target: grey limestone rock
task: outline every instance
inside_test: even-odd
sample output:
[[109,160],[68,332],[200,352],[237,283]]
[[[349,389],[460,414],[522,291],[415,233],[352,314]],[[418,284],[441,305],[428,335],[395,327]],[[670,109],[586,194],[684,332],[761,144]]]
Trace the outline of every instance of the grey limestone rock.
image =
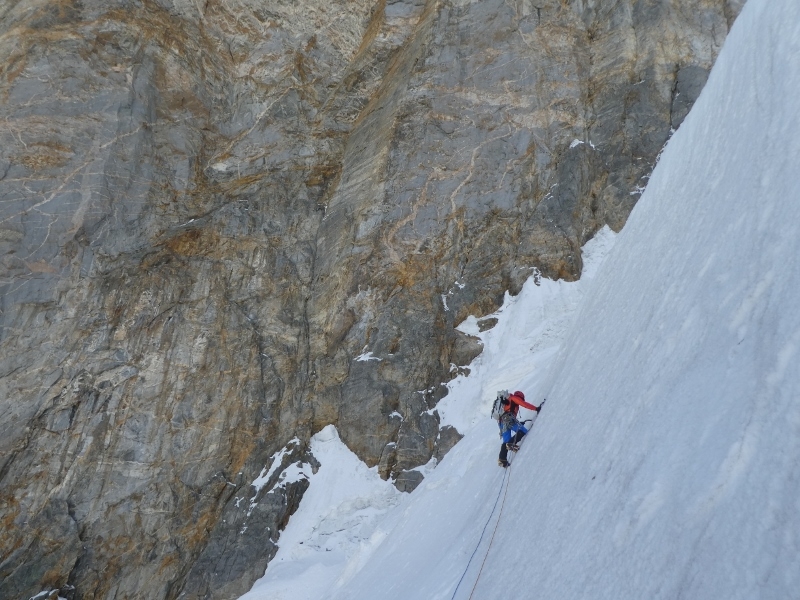
[[[312,434],[333,423],[350,449],[401,489],[412,490],[422,477],[416,467],[444,456],[461,435],[442,425],[434,407],[481,346],[453,328],[469,314],[488,315],[531,275],[575,279],[581,275],[580,247],[604,224],[621,229],[672,129],[678,126],[696,98],[742,2],[738,0],[559,1],[499,0],[208,0],[9,0],[0,6],[0,596],[14,598],[59,589],[71,598],[235,598],[263,572],[308,483],[273,486],[295,461],[315,464],[305,445]],[[254,494],[251,485],[281,449],[292,447],[265,490]]]
[[421,483],[424,478],[423,474],[421,472],[414,470],[410,470],[406,471],[403,471],[396,477],[395,484],[398,489],[403,492],[411,492]]

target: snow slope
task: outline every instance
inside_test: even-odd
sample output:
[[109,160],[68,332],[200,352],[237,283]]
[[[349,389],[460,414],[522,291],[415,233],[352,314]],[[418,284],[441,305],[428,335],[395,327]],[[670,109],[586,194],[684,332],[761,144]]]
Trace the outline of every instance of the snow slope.
[[[547,379],[536,371],[506,385],[548,396],[548,403],[508,474],[507,495],[502,498],[503,471],[493,465],[497,438],[489,423],[476,424],[486,441],[481,448],[470,434],[423,483],[401,514],[394,511],[384,525],[386,538],[366,565],[333,596],[343,599],[450,599],[486,524],[486,533],[455,597],[489,599],[507,597],[557,599],[800,598],[800,265],[800,37],[800,4],[793,0],[750,0],[737,20],[698,102],[666,148],[645,192],[597,278],[570,338]],[[497,497],[502,511],[494,538],[495,518],[489,518]]]
[[[495,328],[482,334],[486,350],[473,364],[471,376],[453,381],[450,394],[436,409],[466,435],[411,495],[383,496],[364,470],[349,493],[333,475],[323,483],[326,460],[280,542],[283,561],[271,563],[266,574],[287,596],[262,590],[261,598],[334,598],[339,600],[540,598],[545,599],[779,599],[800,597],[800,266],[800,109],[800,4],[793,0],[750,0],[736,21],[700,99],[668,145],[640,201],[602,266],[601,258],[614,239],[606,230],[587,247],[587,271],[579,283],[529,281],[518,298],[507,297]],[[545,395],[549,400],[509,471],[496,467],[497,428],[486,416],[495,389],[523,389],[535,404]],[[373,501],[378,509],[348,529],[355,506],[369,507]],[[330,533],[323,545],[315,532],[322,522]],[[461,329],[477,332],[476,319],[469,319]],[[326,503],[324,495],[338,489],[336,500]],[[315,552],[301,549],[310,538]]]
[[[367,553],[378,538],[372,539],[375,524],[389,509],[397,504],[401,495],[391,483],[381,480],[375,468],[369,469],[342,442],[334,426],[330,425],[311,438],[310,449],[321,464],[317,474],[305,473],[310,485],[290,523],[280,536],[278,553],[269,564],[266,575],[256,582],[250,592],[241,597],[242,600],[308,600],[326,597],[330,585],[339,577],[348,564],[358,565],[363,553]],[[280,455],[274,463],[280,464]]]
[[[442,553],[432,560],[430,538],[419,534],[422,530],[435,538],[437,547],[459,548],[462,553],[472,552],[474,523],[487,517],[487,502],[493,502],[503,475],[495,463],[500,444],[496,424],[488,417],[495,392],[518,381],[521,376],[544,376],[573,323],[588,286],[616,237],[607,227],[584,247],[582,280],[575,282],[554,281],[532,276],[517,297],[508,295],[497,314],[498,322],[494,328],[480,333],[476,318],[470,318],[459,328],[482,339],[485,351],[471,364],[471,375],[450,382],[450,393],[437,407],[443,422],[452,424],[466,435],[439,465],[432,464],[422,468],[427,478],[412,495],[398,493],[392,484],[380,480],[376,468],[369,469],[342,443],[332,425],[312,438],[311,450],[321,464],[318,473],[309,475],[310,487],[279,540],[279,551],[268,567],[266,573],[241,600],[326,600],[366,564],[396,563],[398,544],[402,546],[404,571],[424,574],[428,582],[426,590],[440,587],[440,569],[449,568],[451,581],[459,576],[463,566]],[[360,598],[361,591],[346,591],[343,598]],[[382,545],[385,538],[391,535],[396,539],[392,544]],[[379,569],[375,585],[380,587],[383,576]],[[397,599],[411,592],[397,589]],[[397,541],[397,535],[405,535],[403,543]],[[393,596],[392,587],[382,590]],[[418,581],[411,588],[422,590]],[[279,453],[272,464],[281,462]]]

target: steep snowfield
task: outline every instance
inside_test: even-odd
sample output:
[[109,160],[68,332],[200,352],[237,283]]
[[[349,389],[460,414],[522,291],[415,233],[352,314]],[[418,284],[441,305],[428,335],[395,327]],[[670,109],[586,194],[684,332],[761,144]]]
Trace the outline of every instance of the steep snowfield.
[[[737,20],[700,99],[666,149],[646,191],[598,275],[573,332],[548,381],[539,383],[537,372],[520,379],[518,386],[549,401],[509,473],[508,491],[498,528],[472,598],[489,599],[509,596],[554,599],[797,598],[800,591],[800,159],[800,5],[794,0],[750,0]],[[417,512],[389,535],[368,564],[340,592],[337,598],[450,598],[491,511],[501,477],[499,470],[492,473],[496,439],[488,427],[485,463],[458,447],[442,463],[461,463],[450,489],[438,494],[431,476],[410,509]],[[494,526],[493,519],[456,597],[469,598]],[[441,537],[441,530],[458,531],[456,546]]]
[[[467,435],[412,495],[384,497],[384,511],[363,523],[357,550],[351,533],[328,540],[337,556],[320,585],[314,575],[283,579],[297,598],[443,600],[452,598],[633,599],[779,599],[800,597],[800,177],[800,4],[793,0],[750,0],[737,20],[700,99],[668,145],[646,191],[587,291],[587,284],[614,237],[605,231],[589,249],[588,276],[575,284],[530,280],[518,298],[507,298],[495,329],[482,333],[486,346],[469,376],[455,381],[439,412]],[[493,391],[500,388],[523,389],[532,401],[549,400],[509,471],[496,467],[497,429],[486,415]],[[298,531],[318,521],[326,509],[321,506],[291,523],[280,543],[285,557],[299,547]],[[336,510],[338,522],[347,523],[347,509]],[[476,332],[474,318],[461,327]]]
[[[403,573],[412,572],[427,580],[425,591],[442,587],[441,568],[450,572],[443,589],[454,585],[465,565],[451,560],[450,552],[472,553],[476,523],[484,523],[505,474],[496,465],[499,442],[497,426],[488,416],[495,391],[519,381],[521,376],[544,376],[572,325],[586,289],[616,237],[607,227],[584,247],[584,269],[581,281],[571,283],[531,278],[517,297],[506,296],[503,307],[496,313],[497,326],[481,333],[474,318],[468,319],[460,328],[483,339],[485,350],[472,364],[470,377],[459,377],[449,384],[450,394],[437,407],[444,423],[451,423],[466,435],[438,467],[432,464],[422,468],[427,478],[413,494],[399,494],[391,484],[380,480],[376,468],[369,469],[342,443],[332,425],[312,438],[311,449],[321,465],[317,473],[309,476],[310,487],[279,541],[280,551],[270,563],[266,573],[241,600],[320,600],[329,598],[365,564],[387,564],[390,570],[398,559],[403,561]],[[384,575],[380,568],[366,570],[375,574],[380,594],[394,595],[393,588],[381,588]],[[412,578],[410,589],[420,591],[419,598],[428,597],[419,582]],[[361,598],[362,591],[348,589],[342,598]],[[406,587],[397,591],[397,598],[410,593]],[[383,545],[388,535],[393,542]]]

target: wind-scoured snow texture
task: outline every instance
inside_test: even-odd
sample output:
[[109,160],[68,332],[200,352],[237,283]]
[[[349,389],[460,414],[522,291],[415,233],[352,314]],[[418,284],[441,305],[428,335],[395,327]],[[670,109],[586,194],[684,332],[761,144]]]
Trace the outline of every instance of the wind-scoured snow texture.
[[[800,114],[795,107],[800,84],[800,6],[792,0],[750,0],[737,21],[700,98],[664,152],[647,189],[600,272],[549,378],[531,372],[518,384],[532,399],[547,394],[548,402],[508,473],[508,495],[491,518],[493,504],[500,495],[503,471],[494,466],[497,436],[487,418],[483,458],[464,439],[414,494],[418,498],[373,558],[336,598],[449,600],[476,547],[477,553],[454,598],[490,600],[507,596],[568,599],[779,599],[795,597],[800,586],[800,318],[796,303],[800,294],[800,179]],[[501,505],[502,511],[496,535],[492,534]]]
[[800,293],[800,179],[800,117],[796,102],[800,86],[800,6],[795,1],[750,0],[734,26],[700,99],[667,147],[643,197],[618,240],[581,315],[550,391],[552,400],[512,474],[508,503],[475,597],[490,599],[503,595],[503,584],[520,569],[503,551],[516,540],[527,560],[536,565],[525,582],[542,598],[670,598],[790,598],[800,587],[800,320],[797,304]]

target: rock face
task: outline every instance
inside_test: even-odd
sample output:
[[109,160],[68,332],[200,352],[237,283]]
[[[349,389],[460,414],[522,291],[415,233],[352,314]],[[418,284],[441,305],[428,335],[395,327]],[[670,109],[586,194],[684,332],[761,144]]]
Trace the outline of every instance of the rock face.
[[[414,467],[445,455],[460,434],[440,426],[435,407],[447,382],[480,352],[480,345],[453,329],[467,314],[486,314],[533,273],[572,279],[581,275],[580,247],[603,224],[621,229],[664,144],[698,95],[742,0],[540,0],[301,0],[58,0],[9,0],[0,11],[0,597],[27,597],[51,588],[75,598],[232,598],[247,590],[274,554],[278,536],[308,483],[285,475],[299,463],[314,465],[305,445],[311,435],[332,422],[350,448],[407,491],[420,482]],[[264,487],[250,485],[269,466],[275,467]]]

